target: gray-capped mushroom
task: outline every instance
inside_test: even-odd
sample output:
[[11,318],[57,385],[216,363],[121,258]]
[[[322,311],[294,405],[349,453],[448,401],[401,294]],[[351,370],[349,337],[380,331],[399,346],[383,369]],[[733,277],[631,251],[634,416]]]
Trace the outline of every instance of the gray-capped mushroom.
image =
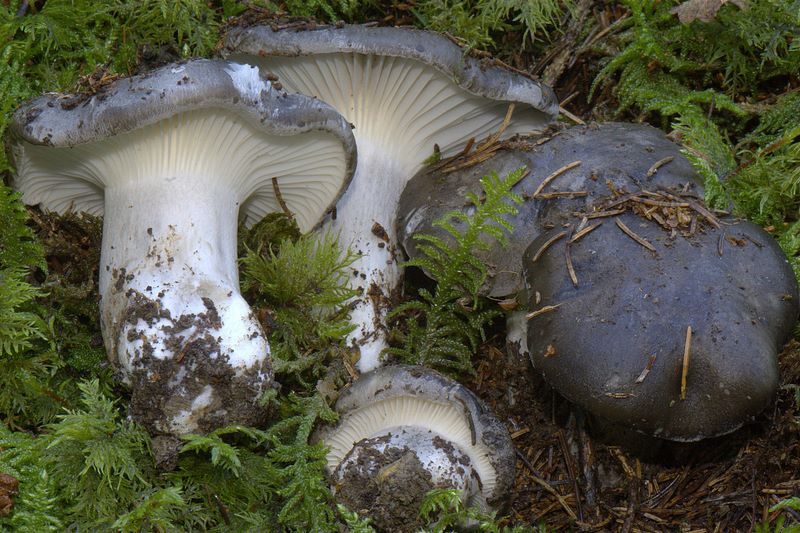
[[424,367],[406,366],[387,366],[363,374],[340,396],[335,407],[341,418],[336,426],[322,429],[316,437],[330,448],[327,458],[327,468],[336,489],[337,499],[352,509],[372,509],[370,514],[379,529],[405,530],[413,527],[421,499],[430,489],[443,487],[461,489],[465,503],[485,508],[497,508],[508,502],[508,494],[514,480],[515,458],[514,447],[506,427],[464,386]]
[[465,192],[476,192],[477,178],[494,169],[503,174],[525,165],[531,173],[513,189],[526,199],[517,216],[507,218],[516,227],[508,249],[493,248],[482,256],[492,274],[483,289],[486,295],[502,299],[521,291],[527,310],[509,315],[509,344],[518,343],[557,391],[591,413],[645,433],[674,440],[690,441],[731,432],[763,409],[778,385],[777,356],[798,315],[797,279],[774,239],[755,225],[717,216],[704,206],[701,179],[673,142],[657,129],[643,125],[610,123],[568,128],[543,137],[514,140],[490,160],[453,173],[421,172],[410,181],[400,200],[398,225],[402,242],[412,258],[416,252],[412,235],[419,232],[450,237],[430,223],[449,210],[462,209]]
[[263,66],[276,74],[285,88],[311,95],[331,104],[353,124],[359,149],[358,167],[352,183],[337,205],[337,215],[326,222],[324,227],[340,233],[343,241],[363,255],[353,266],[356,271],[351,284],[362,291],[354,303],[352,321],[357,327],[349,338],[360,350],[362,371],[376,367],[385,344],[383,302],[398,288],[401,275],[397,256],[395,218],[397,201],[408,179],[421,167],[422,161],[438,148],[442,155],[451,155],[471,138],[480,139],[500,129],[511,103],[516,105],[503,136],[540,130],[557,116],[558,105],[551,88],[488,59],[476,59],[443,35],[412,29],[344,25],[340,27],[318,27],[312,30],[285,29],[276,31],[267,26],[231,29],[226,37],[224,53],[237,60]]
[[[724,227],[674,237],[659,224],[631,211],[608,221],[576,242],[561,239],[540,252],[555,230],[543,234],[530,245],[523,259],[531,293],[539,293],[541,301],[532,308],[558,307],[528,320],[528,346],[533,365],[558,392],[596,416],[653,436],[678,441],[694,441],[731,432],[760,413],[773,397],[779,383],[778,352],[790,335],[798,315],[798,288],[793,271],[775,240],[755,224],[721,219]],[[565,261],[565,247],[570,246],[570,260],[579,282],[577,286],[570,280]],[[615,222],[621,222],[637,239],[623,231]]]
[[[518,214],[503,217],[515,226],[507,247],[502,249],[494,240],[489,250],[476,252],[489,268],[489,276],[480,293],[493,298],[513,296],[524,287],[521,258],[530,242],[548,228],[576,222],[573,213],[583,210],[598,199],[610,195],[608,181],[615,187],[647,186],[652,187],[691,183],[694,195],[702,197],[701,183],[687,160],[680,155],[679,146],[667,139],[663,132],[648,125],[623,123],[605,123],[565,128],[552,128],[544,135],[523,137],[510,141],[491,158],[449,173],[438,166],[424,167],[409,181],[400,198],[397,211],[397,225],[400,242],[410,257],[418,255],[413,234],[426,233],[449,239],[448,232],[434,226],[433,222],[449,211],[465,209],[464,200],[468,192],[480,194],[479,178],[493,171],[503,176],[523,166],[529,174],[512,189],[526,200],[518,206]],[[534,196],[543,180],[558,171],[557,175]],[[647,172],[658,161],[664,162],[657,172],[648,177]]]
[[[702,197],[702,185],[688,161],[681,156],[678,146],[657,129],[644,124],[605,123],[565,128],[552,128],[543,135],[523,137],[510,141],[489,159],[454,171],[445,171],[449,167],[459,167],[460,160],[451,165],[424,168],[411,179],[401,195],[397,211],[399,240],[411,259],[418,255],[414,234],[423,233],[449,240],[452,236],[432,223],[449,211],[466,209],[464,199],[468,192],[480,194],[479,178],[495,170],[501,177],[523,166],[529,174],[512,189],[525,200],[518,208],[518,214],[504,216],[515,227],[504,249],[492,239],[488,250],[475,252],[487,266],[489,274],[480,294],[496,299],[516,299],[524,308],[528,298],[523,294],[525,283],[522,273],[522,255],[530,243],[549,228],[557,228],[565,234],[581,220],[572,213],[584,211],[598,199],[611,195],[609,185],[618,188],[646,187],[651,188],[690,184],[693,195]],[[507,320],[509,349],[527,356],[526,342],[527,330],[526,310],[511,310]],[[657,171],[648,177],[648,170],[657,162],[662,162]],[[549,176],[549,183],[542,185]]]
[[254,423],[264,416],[255,401],[272,379],[268,342],[259,324],[239,292],[236,235],[240,218],[251,224],[269,212],[281,210],[282,201],[304,231],[312,229],[335,202],[354,171],[355,149],[350,127],[332,107],[311,98],[279,92],[251,66],[222,61],[194,60],[114,82],[92,96],[46,95],[23,105],[13,117],[11,142],[16,171],[14,186],[23,192],[23,201],[61,212],[73,209],[105,216],[100,270],[101,324],[109,359],[132,389],[131,414],[155,433],[174,434],[209,430],[229,423]]

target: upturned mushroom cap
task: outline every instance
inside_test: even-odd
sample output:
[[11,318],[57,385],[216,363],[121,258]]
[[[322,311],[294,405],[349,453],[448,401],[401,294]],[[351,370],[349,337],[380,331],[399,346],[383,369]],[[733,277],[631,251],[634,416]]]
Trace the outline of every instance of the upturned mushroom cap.
[[71,209],[105,215],[100,271],[101,323],[108,356],[124,381],[132,385],[131,414],[155,433],[174,434],[210,430],[229,423],[257,423],[265,414],[255,401],[273,378],[266,335],[239,292],[236,248],[239,213],[250,224],[268,212],[282,210],[277,191],[304,231],[313,228],[341,194],[355,167],[355,143],[348,123],[331,107],[310,97],[286,94],[274,88],[254,67],[224,61],[192,60],[112,83],[91,96],[48,94],[20,107],[10,128],[12,151],[17,170],[14,183],[26,202],[61,212]]
[[[526,167],[530,173],[511,190],[525,199],[518,207],[518,214],[504,216],[515,227],[505,248],[492,238],[488,251],[476,251],[477,256],[488,266],[489,274],[481,293],[494,298],[512,297],[524,287],[521,257],[530,242],[549,228],[578,222],[573,213],[585,210],[597,200],[610,195],[608,181],[615,187],[629,189],[667,187],[690,182],[695,196],[702,198],[702,184],[690,164],[680,153],[678,146],[666,138],[663,132],[648,125],[623,123],[605,123],[566,128],[554,128],[542,135],[519,138],[510,142],[490,159],[459,170],[444,173],[441,166],[424,167],[407,184],[399,201],[397,215],[398,237],[408,256],[414,259],[418,254],[414,235],[418,233],[434,235],[447,241],[453,239],[449,233],[433,225],[434,221],[450,211],[465,210],[465,198],[468,192],[480,195],[479,178],[494,171],[501,177],[521,167]],[[586,196],[539,199],[532,197],[544,179],[561,168],[578,160],[580,164],[560,174],[541,193],[586,191]],[[659,168],[652,177],[646,174],[653,164],[669,157],[674,158]]]
[[[413,450],[415,456],[431,475],[433,480],[465,483],[468,501],[482,506],[498,507],[505,503],[514,480],[515,458],[514,447],[506,427],[464,386],[424,367],[406,366],[389,366],[365,373],[341,395],[335,406],[340,418],[337,426],[320,430],[316,437],[330,447],[327,459],[328,472],[340,479],[355,464],[366,464],[370,461],[353,461],[358,457],[369,457],[364,448],[380,453],[392,448]],[[437,462],[443,457],[448,457],[444,464]]]
[[[567,273],[564,238],[540,253],[541,248],[557,229],[544,234],[532,242],[523,259],[531,295],[538,293],[542,300],[531,309],[558,305],[556,309],[531,318],[528,324],[528,346],[533,364],[560,393],[593,414],[651,435],[677,441],[694,441],[734,431],[766,407],[778,385],[777,354],[791,332],[798,315],[798,287],[792,270],[774,239],[758,227],[746,222],[725,221],[721,230],[706,229],[690,237],[672,237],[658,225],[629,212],[618,219],[657,250],[653,253],[621,231],[611,219],[570,246],[571,260],[579,282],[575,287]],[[687,327],[693,329],[687,352]]]
[[302,31],[296,29],[274,30],[267,26],[232,29],[226,34],[224,53],[233,58],[269,68],[287,89],[309,94],[329,103],[354,124],[360,159],[354,180],[337,205],[337,217],[326,222],[324,228],[337,232],[363,257],[354,264],[353,287],[362,289],[351,314],[357,327],[350,340],[361,349],[361,371],[377,367],[380,351],[386,346],[383,329],[386,302],[398,288],[401,277],[396,246],[395,209],[406,181],[421,167],[423,160],[439,149],[444,156],[452,154],[471,138],[482,139],[500,128],[511,102],[516,106],[504,135],[540,130],[558,115],[558,103],[551,89],[527,76],[504,67],[490,59],[476,59],[443,35],[420,30],[345,25]]
[[[333,207],[351,179],[356,163],[355,141],[346,122],[331,106],[307,97],[277,90],[252,67],[231,62],[199,59],[167,66],[149,73],[113,82],[92,96],[48,93],[18,108],[9,127],[16,172],[14,186],[23,192],[23,201],[62,213],[70,209],[103,216],[105,187],[144,178],[151,172],[198,172],[219,176],[219,180],[236,190],[241,200],[240,212],[249,226],[268,213],[281,211],[271,180],[277,176],[282,196],[303,232],[314,228]],[[305,142],[298,144],[293,136],[307,133]]]

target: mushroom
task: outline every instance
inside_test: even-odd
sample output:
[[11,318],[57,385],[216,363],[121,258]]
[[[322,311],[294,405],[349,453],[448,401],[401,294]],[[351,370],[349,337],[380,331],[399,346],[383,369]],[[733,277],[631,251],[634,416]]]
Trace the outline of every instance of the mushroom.
[[[493,239],[486,251],[476,250],[476,256],[488,266],[489,275],[480,293],[490,298],[507,301],[504,305],[513,309],[507,314],[508,346],[511,353],[527,356],[526,340],[527,332],[525,281],[522,275],[522,255],[530,243],[549,228],[560,228],[551,235],[571,231],[565,224],[575,225],[579,220],[572,213],[584,211],[600,198],[610,195],[609,184],[616,188],[646,187],[653,188],[690,184],[695,195],[702,195],[701,184],[689,162],[680,155],[679,147],[657,129],[644,124],[606,123],[566,128],[551,127],[545,134],[517,138],[509,142],[489,159],[464,167],[462,159],[445,166],[430,166],[422,169],[409,181],[398,202],[397,225],[400,243],[411,259],[419,256],[414,234],[427,234],[451,241],[452,235],[432,223],[448,212],[466,209],[464,199],[468,191],[480,195],[479,178],[493,171],[502,176],[524,166],[529,172],[512,190],[524,198],[517,214],[504,216],[514,227],[505,248]],[[662,161],[662,167],[650,177],[646,174],[656,161]],[[551,176],[552,180],[539,190],[542,182]],[[444,171],[449,167],[463,167],[454,171]],[[454,219],[453,224],[458,228],[462,224]],[[609,157],[623,152],[625,157]],[[553,192],[563,196],[548,198]]]
[[256,400],[273,379],[268,344],[262,328],[239,292],[236,246],[239,218],[249,225],[285,204],[305,232],[312,229],[335,202],[354,171],[355,147],[349,125],[332,107],[306,96],[284,94],[261,77],[257,68],[224,61],[195,60],[114,82],[91,96],[48,94],[25,104],[15,113],[11,127],[16,189],[22,190],[24,202],[60,212],[74,209],[105,217],[99,281],[101,324],[107,353],[115,369],[132,389],[131,415],[154,433],[172,435],[209,430],[230,423],[253,424],[264,417]]
[[[599,418],[660,438],[688,442],[730,433],[766,408],[779,384],[778,351],[790,336],[798,316],[798,289],[794,273],[776,241],[759,227],[749,223],[722,219],[722,229],[707,228],[690,236],[671,237],[669,231],[631,211],[607,222],[570,246],[570,260],[580,282],[576,287],[570,279],[565,264],[566,239],[561,239],[538,254],[555,230],[540,235],[525,252],[524,263],[531,294],[540,293],[542,302],[531,307],[558,306],[554,311],[537,315],[528,321],[528,346],[534,367],[565,397]],[[619,222],[656,251],[651,251],[615,223]]]
[[502,128],[510,104],[515,104],[512,120],[506,126],[503,135],[539,130],[558,115],[558,105],[552,89],[490,59],[477,59],[441,34],[410,29],[342,25],[303,31],[294,28],[276,31],[267,26],[231,29],[226,36],[224,53],[237,60],[263,66],[277,75],[285,88],[318,97],[332,105],[354,124],[359,150],[358,166],[352,183],[336,207],[336,215],[327,220],[322,228],[339,233],[362,257],[354,263],[353,287],[361,291],[353,303],[352,322],[356,327],[348,340],[360,350],[359,368],[364,372],[380,364],[380,354],[386,345],[384,321],[387,301],[399,288],[402,273],[399,266],[395,222],[396,204],[406,182],[421,166],[424,159],[434,153],[451,155],[470,139],[479,139]]
[[[480,256],[492,273],[482,291],[493,298],[518,297],[529,309],[508,315],[510,353],[529,351],[534,366],[564,396],[597,416],[662,438],[690,441],[730,432],[763,409],[778,385],[777,352],[790,333],[798,314],[797,284],[791,268],[773,238],[754,225],[718,217],[704,207],[701,180],[675,144],[660,131],[645,125],[611,123],[567,128],[538,137],[514,140],[489,161],[444,175],[436,169],[421,172],[410,181],[401,198],[397,214],[401,241],[411,258],[417,254],[412,235],[419,232],[450,238],[431,222],[450,210],[462,209],[466,191],[476,191],[477,178],[495,169],[502,174],[526,165],[530,174],[513,189],[527,199],[516,216],[506,218],[516,227],[506,251],[495,245]],[[686,341],[689,326],[693,337]]]
[[361,375],[339,398],[335,407],[340,416],[338,424],[319,431],[315,437],[329,447],[327,466],[338,500],[352,509],[370,509],[376,528],[388,530],[414,530],[419,505],[425,493],[434,488],[454,488],[462,490],[463,502],[486,509],[499,507],[507,503],[508,493],[514,481],[515,451],[508,430],[489,410],[487,406],[462,385],[424,367],[400,365],[383,367]]

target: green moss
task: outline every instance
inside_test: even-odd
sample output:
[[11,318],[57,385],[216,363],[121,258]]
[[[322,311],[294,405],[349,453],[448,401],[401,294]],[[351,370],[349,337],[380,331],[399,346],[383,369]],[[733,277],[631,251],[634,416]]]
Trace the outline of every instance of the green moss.
[[524,0],[422,0],[415,3],[413,11],[422,27],[450,34],[458,38],[471,48],[493,50],[499,38],[504,32],[520,32],[523,36],[523,42],[532,42],[546,41],[550,33],[556,31],[563,13],[573,5],[573,1],[545,0],[534,1]]
[[347,302],[356,292],[348,287],[349,265],[357,258],[352,251],[341,251],[337,238],[331,235],[320,237],[309,235],[292,240],[287,238],[278,244],[269,237],[255,249],[247,249],[242,261],[242,285],[246,295],[260,311],[270,342],[274,368],[282,383],[297,382],[306,387],[316,382],[325,373],[328,362],[344,354],[343,340],[352,329]]
[[685,153],[705,180],[707,201],[714,207],[733,210],[739,215],[770,226],[798,272],[796,223],[800,217],[797,129],[795,119],[800,108],[798,93],[790,90],[771,103],[761,102],[765,90],[783,91],[800,73],[800,51],[795,38],[800,30],[800,10],[797,3],[774,0],[753,0],[743,10],[731,3],[722,6],[712,21],[696,21],[683,25],[671,11],[680,1],[627,0],[622,3],[631,10],[626,28],[608,50],[613,53],[595,81],[594,87],[611,82],[622,110],[628,110],[676,132],[686,147]]

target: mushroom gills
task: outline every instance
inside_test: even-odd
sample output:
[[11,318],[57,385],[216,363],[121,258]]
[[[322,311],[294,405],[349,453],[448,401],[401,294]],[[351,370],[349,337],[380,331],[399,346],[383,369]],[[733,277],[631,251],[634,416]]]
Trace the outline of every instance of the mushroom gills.
[[[496,475],[489,458],[490,452],[482,442],[473,442],[472,423],[464,410],[451,405],[411,396],[398,396],[380,400],[343,416],[337,431],[325,438],[325,444],[330,447],[327,462],[329,472],[335,473],[347,462],[355,443],[359,443],[365,439],[384,439],[391,435],[390,442],[402,442],[404,446],[414,443],[414,436],[419,437],[420,452],[416,452],[422,463],[426,462],[423,458],[434,457],[436,446],[453,446],[459,458],[466,457],[480,484],[484,493],[493,493]],[[480,489],[465,482],[460,488],[469,489],[467,496],[472,503],[484,504]],[[386,421],[391,421],[391,428],[385,428]],[[409,447],[415,450],[416,444]]]

